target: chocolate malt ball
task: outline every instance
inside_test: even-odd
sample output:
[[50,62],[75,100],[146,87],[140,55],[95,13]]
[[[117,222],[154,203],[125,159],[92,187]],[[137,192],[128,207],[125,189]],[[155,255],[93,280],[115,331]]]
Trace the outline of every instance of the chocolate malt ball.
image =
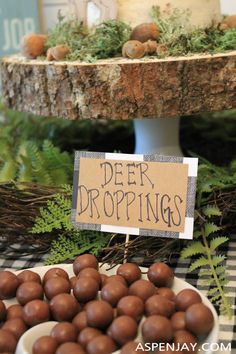
[[7,310],[7,316],[6,318],[7,320],[15,318],[22,318],[23,320],[23,306],[22,306],[18,304],[14,304],[16,305],[11,305]]
[[145,304],[145,312],[147,316],[156,315],[160,315],[168,318],[172,316],[175,311],[175,303],[159,295],[154,295],[148,299]]
[[165,287],[161,287],[163,288],[158,288],[157,290],[157,294],[160,295],[165,298],[171,301],[175,301],[176,296],[173,290],[169,288]]
[[78,341],[82,346],[82,347],[86,349],[88,343],[94,338],[98,336],[99,336],[103,335],[102,331],[99,330],[95,328],[90,327],[86,327],[88,328],[84,328],[79,334],[78,337]]
[[128,295],[119,300],[118,304],[117,305],[117,310],[118,316],[122,315],[126,315],[132,317],[137,321],[139,321],[141,318],[144,312],[144,304],[142,300],[138,296]]
[[86,254],[79,256],[74,260],[73,265],[73,270],[75,275],[78,275],[81,271],[82,269],[89,268],[93,268],[97,270],[98,270],[98,261],[94,255],[89,254]]
[[80,302],[85,303],[91,300],[92,300],[96,299],[99,289],[99,285],[97,281],[95,279],[87,277],[83,277],[79,278],[75,281],[73,289],[73,293],[76,299]]
[[58,344],[56,340],[50,336],[43,336],[36,340],[36,341],[33,346],[32,350],[32,354],[55,354],[56,350],[57,350]]
[[143,348],[143,344],[142,346],[139,345],[141,344],[136,342],[130,341],[123,346],[120,351],[120,354],[134,354],[147,353],[146,351],[141,348]]
[[108,283],[102,288],[101,292],[101,296],[102,300],[109,302],[113,307],[115,307],[120,299],[128,295],[129,290],[128,290],[127,286],[123,285],[121,282],[117,281],[118,282],[112,282]]
[[77,338],[78,332],[77,328],[71,323],[69,322],[60,322],[53,327],[50,334],[52,338],[53,338],[60,344],[68,342],[77,342]]
[[120,281],[123,285],[127,286],[127,283],[125,279],[120,275],[119,275],[115,274],[117,275],[112,275],[107,277],[105,280],[104,284],[102,285],[104,286],[108,283],[112,282],[116,281],[114,282]]
[[199,293],[192,289],[184,289],[178,293],[175,300],[176,306],[176,308],[180,311],[186,311],[191,305],[199,303],[202,303],[202,300],[200,295],[199,294]]
[[3,300],[14,298],[16,294],[17,289],[19,285],[19,281],[16,275],[9,271],[1,271],[0,274],[0,299]]
[[171,287],[173,283],[174,278],[174,274],[172,270],[169,266],[164,263],[161,263],[157,262],[159,263],[154,263],[153,265],[149,267],[147,275],[149,280],[156,286],[159,287]]
[[15,336],[10,332],[8,330],[0,329],[0,353],[14,353],[16,348],[17,342]]
[[81,309],[81,307],[77,300],[71,295],[66,293],[62,293],[64,294],[59,294],[52,298],[50,301],[49,306],[50,304],[50,309],[53,319],[60,322],[63,321],[71,321]]
[[80,344],[71,342],[67,342],[59,346],[55,354],[87,354],[84,350]]
[[149,282],[149,281],[144,279],[140,279],[131,284],[131,285],[129,288],[129,295],[132,295],[140,297],[144,302],[150,297],[155,294],[156,294],[156,288],[153,283]]
[[104,329],[106,328],[110,325],[113,320],[114,316],[114,312],[112,306],[108,303],[104,301],[92,301],[86,309],[86,311],[88,326],[93,327],[100,329]]
[[171,320],[172,327],[174,331],[185,330],[186,330],[186,323],[185,316],[185,312],[181,311],[180,311],[173,314],[170,320]]
[[212,329],[214,325],[214,319],[213,315],[211,311],[208,307],[201,303],[199,303],[191,306],[187,309],[185,314],[186,326],[187,330],[198,336],[205,335],[207,335]]
[[110,354],[114,352],[117,348],[115,343],[111,337],[104,335],[96,337],[94,339],[89,342],[87,346],[87,350],[88,354]]
[[27,325],[32,327],[41,323],[49,321],[50,317],[50,312],[48,303],[45,302],[41,300],[34,300],[29,302],[24,306],[23,311],[23,319]]
[[24,305],[29,302],[36,299],[43,300],[44,294],[43,288],[42,285],[37,282],[29,281],[31,282],[23,282],[18,288],[16,293],[16,297],[18,301],[21,305]]
[[137,323],[132,317],[128,316],[119,316],[113,321],[109,328],[109,335],[113,338],[115,342],[122,346],[123,345],[132,340],[136,338],[138,327]]
[[157,315],[153,315],[153,316],[148,317],[144,322],[142,326],[142,333],[143,339],[145,343],[165,343],[170,342],[173,338],[173,332],[170,320],[165,317]]
[[7,313],[7,310],[5,305],[3,301],[1,299],[0,302],[0,322],[4,321],[6,317]]
[[25,282],[32,282],[30,281],[36,282],[40,284],[41,284],[41,280],[40,275],[30,270],[25,270],[21,272],[17,275],[17,277],[20,283],[21,284]]
[[28,328],[23,320],[24,319],[19,318],[15,318],[15,319],[8,320],[3,324],[2,329],[7,330],[13,334],[17,340],[18,341],[21,336],[22,336],[24,332],[26,332]]
[[101,282],[102,282],[100,273],[95,269],[93,268],[85,268],[83,269],[79,272],[79,273],[77,277],[79,278],[84,277],[88,277],[92,278],[98,282],[100,288],[101,284]]
[[69,280],[69,277],[67,273],[64,269],[58,267],[54,267],[54,268],[49,269],[45,274],[43,278],[43,285],[45,284],[48,279],[56,277],[62,277],[66,279],[67,280]]
[[178,347],[183,348],[183,347],[187,348],[183,350],[182,351],[183,354],[194,353],[194,352],[193,348],[196,347],[197,343],[198,342],[196,337],[191,333],[185,330],[180,330],[174,333],[174,344]]
[[66,293],[70,294],[71,290],[71,286],[70,281],[62,277],[53,277],[55,278],[51,278],[46,281],[44,287],[45,296],[46,296],[48,300],[50,300],[55,296],[62,293]]
[[128,285],[129,285],[138,280],[141,278],[141,271],[137,264],[131,263],[126,263],[121,265],[120,265],[117,270],[117,275],[119,275],[123,277],[126,281]]
[[84,328],[88,327],[87,318],[86,312],[84,311],[79,312],[73,319],[71,323],[75,325],[79,332],[83,330]]

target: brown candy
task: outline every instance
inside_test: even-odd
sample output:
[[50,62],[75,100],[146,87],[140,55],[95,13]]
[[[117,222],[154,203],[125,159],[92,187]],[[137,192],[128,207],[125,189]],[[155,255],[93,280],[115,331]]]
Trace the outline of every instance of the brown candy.
[[70,279],[71,288],[73,288],[76,280],[77,280],[77,276],[72,276]]
[[36,282],[40,284],[41,284],[41,280],[40,275],[30,270],[25,270],[21,272],[17,275],[18,281],[19,279],[20,284],[31,281]]
[[32,350],[33,354],[55,354],[58,344],[56,340],[50,336],[41,336],[34,344]]
[[167,317],[171,317],[175,311],[175,303],[159,295],[154,295],[148,299],[145,304],[145,311],[147,315],[147,316],[154,315],[159,315]]
[[104,286],[106,281],[108,277],[106,274],[100,274],[101,278],[101,287],[103,287]]
[[137,321],[139,321],[141,318],[144,312],[144,304],[143,302],[139,297],[131,295],[129,295],[124,297],[118,302],[117,307],[118,316],[119,315],[126,315],[132,317]]
[[115,341],[117,343],[120,345],[123,345],[132,340],[136,337],[138,328],[137,322],[131,317],[129,316],[121,316],[119,317],[118,317],[114,320],[109,328],[109,334]]
[[80,344],[71,342],[67,342],[69,343],[65,343],[59,346],[55,354],[86,354],[84,350]]
[[77,275],[78,275],[81,270],[85,268],[93,268],[97,270],[98,270],[98,262],[95,256],[90,254],[86,254],[79,256],[74,260],[73,265],[73,270],[76,276]]
[[45,284],[48,279],[56,277],[62,277],[66,279],[67,280],[69,280],[69,277],[67,273],[64,269],[58,267],[54,267],[54,268],[49,269],[45,274],[43,278],[43,284]]
[[112,282],[116,281],[114,282],[120,281],[123,285],[127,286],[127,283],[125,279],[120,275],[112,275],[108,277],[107,277],[104,284],[105,286],[108,283]]
[[214,319],[213,315],[211,311],[208,307],[201,303],[200,303],[192,305],[188,308],[185,314],[186,326],[187,330],[198,336],[205,335],[206,335],[210,332],[214,325]]
[[86,302],[92,300],[96,298],[99,290],[99,285],[97,281],[95,279],[87,277],[81,277],[76,280],[73,289],[73,293],[76,298],[79,302]]
[[53,318],[57,321],[68,321],[72,320],[75,316],[81,309],[81,308],[78,302],[73,296],[69,294],[63,293],[64,294],[59,294],[52,298],[50,302],[50,308]]
[[23,311],[23,318],[26,324],[30,326],[34,326],[44,322],[49,321],[50,317],[50,314],[49,305],[45,302],[41,300],[34,300],[29,302],[24,306]]
[[37,282],[23,282],[18,288],[16,293],[16,297],[18,301],[21,305],[24,305],[29,302],[33,300],[39,299],[42,300],[44,296],[43,288],[42,285]]
[[120,354],[136,354],[145,353],[145,351],[144,351],[140,348],[138,348],[139,343],[138,343],[131,341],[130,341],[121,348]]
[[121,275],[126,281],[129,285],[138,280],[141,278],[141,271],[139,267],[135,264],[131,263],[126,263],[121,265],[120,265],[117,270],[117,275]]
[[16,305],[11,305],[7,310],[7,320],[15,318],[22,318],[23,320],[23,306],[22,306],[18,304],[14,304]]
[[176,296],[172,289],[165,287],[161,288],[159,288],[157,289],[157,293],[163,297],[171,301],[175,301],[175,298]]
[[88,327],[86,328],[85,328],[79,333],[78,338],[78,342],[83,346],[81,347],[86,348],[87,344],[94,338],[98,336],[101,336],[103,333],[99,330],[95,328]]
[[154,263],[153,265],[149,267],[147,275],[149,280],[156,286],[159,287],[171,287],[174,279],[174,274],[172,270],[169,266],[164,263],[161,263],[157,262],[159,263]]
[[170,320],[165,317],[157,315],[153,315],[153,316],[148,317],[145,321],[142,326],[142,335],[145,343],[166,343],[171,341],[173,337],[173,332]]
[[0,298],[1,300],[8,299],[15,297],[17,289],[19,285],[19,281],[16,275],[8,271],[3,271],[1,272],[0,273]]
[[10,353],[14,353],[16,348],[17,342],[15,336],[10,332],[8,330],[0,329],[0,353],[8,352]]
[[7,313],[7,310],[5,305],[3,301],[1,299],[0,302],[0,322],[4,321],[6,317]]
[[180,312],[182,311],[178,312],[177,312],[172,315],[171,320],[172,327],[174,331],[182,330],[186,330],[185,312]]
[[114,352],[117,349],[116,346],[115,342],[109,336],[103,335],[101,336],[99,336],[90,341],[87,346],[87,350],[88,354],[110,354]]
[[88,277],[92,278],[98,282],[100,288],[101,282],[101,276],[100,274],[96,269],[92,268],[85,268],[81,270],[78,275],[78,278],[84,277]]
[[187,348],[182,351],[183,354],[194,353],[194,352],[193,348],[196,347],[197,342],[197,338],[192,334],[189,332],[185,330],[180,330],[174,333],[174,343],[177,347],[184,348],[182,347]]
[[194,290],[190,289],[184,289],[178,293],[175,300],[176,306],[176,308],[180,311],[186,311],[188,307],[189,307],[194,304],[203,302],[202,301],[200,294]]
[[85,311],[82,311],[76,315],[73,319],[72,324],[74,324],[80,333],[80,331],[81,331],[88,326],[87,320],[87,316]]
[[45,282],[44,289],[46,297],[50,300],[55,296],[62,293],[68,293],[68,295],[71,291],[71,286],[70,281],[67,280],[67,279],[60,277],[55,277],[49,279]]
[[13,334],[17,340],[18,341],[19,339],[28,328],[23,320],[24,319],[19,318],[15,318],[7,321],[3,324],[2,329],[7,330]]
[[138,280],[132,284],[131,285],[129,289],[129,293],[130,295],[134,295],[140,297],[144,302],[150,297],[156,293],[156,288],[152,283],[147,280],[143,279],[139,279],[141,280]]
[[108,283],[102,288],[101,293],[101,298],[105,301],[109,302],[113,307],[115,307],[120,299],[125,296],[128,295],[129,290],[128,290],[127,286],[123,285],[120,281],[114,282],[115,281]]
[[101,329],[104,329],[108,327],[112,321],[114,317],[114,314],[112,306],[108,303],[104,301],[92,301],[86,309],[87,321],[89,326]]
[[63,322],[56,324],[51,331],[50,335],[60,344],[68,342],[76,342],[77,340],[78,331],[77,329],[72,323],[68,322]]

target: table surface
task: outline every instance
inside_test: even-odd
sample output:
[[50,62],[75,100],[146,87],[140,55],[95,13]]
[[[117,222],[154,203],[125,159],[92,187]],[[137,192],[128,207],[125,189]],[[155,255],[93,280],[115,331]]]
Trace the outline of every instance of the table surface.
[[[231,345],[231,350],[221,350],[213,353],[221,354],[220,353],[226,354],[231,353],[236,354],[236,295],[235,297],[236,289],[236,235],[231,237],[231,240],[223,250],[224,253],[227,254],[227,262],[226,260],[229,276],[229,282],[227,286],[228,294],[231,300],[234,313],[231,321],[226,318],[220,315],[220,334],[219,343],[221,343],[225,346]],[[27,248],[23,245],[13,245],[11,249],[7,248],[4,243],[0,243],[0,270],[18,270],[27,268],[31,268],[43,265],[46,255],[37,253],[34,247]],[[207,285],[202,285],[197,273],[187,273],[187,269],[192,260],[183,261],[178,258],[174,257],[170,259],[170,263],[175,272],[175,275],[180,278],[185,280],[194,286],[195,286],[206,295],[207,289]]]

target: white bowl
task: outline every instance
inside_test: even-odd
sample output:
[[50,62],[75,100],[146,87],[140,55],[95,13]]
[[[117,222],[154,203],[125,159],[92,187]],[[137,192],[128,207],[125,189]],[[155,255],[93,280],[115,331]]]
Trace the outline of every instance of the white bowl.
[[[40,337],[45,335],[49,335],[51,330],[57,322],[50,321],[36,326],[26,331],[19,341],[16,350],[16,354],[32,354],[32,347],[34,342]],[[194,287],[188,283],[176,277],[175,276],[174,281],[172,288],[176,294],[182,290],[188,288],[193,289],[198,292],[201,296],[203,303],[210,308],[213,314],[214,318],[214,326],[208,337],[204,339],[204,343],[217,343],[219,338],[219,323],[218,316],[214,307],[208,299],[199,291]],[[31,270],[37,273],[42,277],[48,270],[52,268],[59,267],[63,269],[68,273],[69,277],[71,277],[74,275],[73,271],[72,264],[59,264],[59,265],[39,267],[32,268]],[[111,275],[116,274],[117,266],[110,270],[106,270],[109,268],[109,265],[105,264],[100,268],[100,272],[107,275]],[[204,351],[201,348],[201,343],[200,341],[199,346],[198,354],[212,354],[212,350]],[[16,299],[12,299],[4,301],[7,307],[18,302]],[[141,332],[139,327],[138,337],[137,335],[136,341],[139,342],[141,341]],[[147,273],[147,268],[141,267],[140,268],[143,273]],[[142,274],[142,279],[147,279],[146,274]],[[121,351],[117,351],[113,354],[119,354]],[[14,273],[19,274],[20,270]]]

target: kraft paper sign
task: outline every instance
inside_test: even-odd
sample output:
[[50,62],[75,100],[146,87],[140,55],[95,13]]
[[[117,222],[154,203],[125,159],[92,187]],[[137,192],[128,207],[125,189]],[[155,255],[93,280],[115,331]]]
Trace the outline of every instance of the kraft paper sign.
[[136,235],[188,239],[193,239],[194,210],[198,164],[198,159],[194,158],[167,157],[156,155],[135,155],[85,152],[76,152],[75,160],[74,177],[72,219],[75,226],[81,229],[86,229],[107,232]]

